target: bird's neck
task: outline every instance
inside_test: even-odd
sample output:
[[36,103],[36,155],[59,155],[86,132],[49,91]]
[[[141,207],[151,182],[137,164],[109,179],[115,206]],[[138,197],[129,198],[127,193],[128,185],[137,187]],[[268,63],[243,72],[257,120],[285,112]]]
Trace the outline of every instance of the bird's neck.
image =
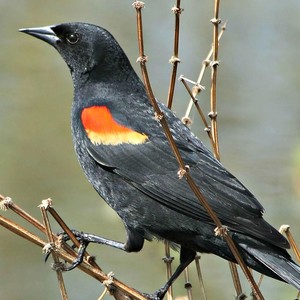
[[142,82],[138,76],[132,68],[123,68],[121,71],[119,68],[114,73],[113,69],[106,70],[100,66],[98,68],[96,67],[89,71],[85,72],[72,72],[72,76],[73,80],[75,94],[80,91],[82,93],[84,89],[89,96],[94,97],[101,89],[101,93],[104,97],[105,94],[110,94],[116,91],[122,91],[124,94],[129,93],[129,94],[143,92],[144,94],[144,86]]

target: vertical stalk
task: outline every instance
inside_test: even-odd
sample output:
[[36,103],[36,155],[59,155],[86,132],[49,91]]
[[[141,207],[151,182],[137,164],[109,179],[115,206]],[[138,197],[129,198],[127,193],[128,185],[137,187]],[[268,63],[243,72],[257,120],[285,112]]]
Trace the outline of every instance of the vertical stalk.
[[[214,16],[211,20],[213,27],[213,39],[212,50],[211,73],[211,100],[210,98],[211,110],[209,116],[211,119],[211,136],[213,147],[213,152],[216,159],[220,160],[220,154],[218,134],[217,111],[217,74],[219,63],[218,59],[219,47],[219,25],[221,22],[219,16],[220,0],[215,0],[214,5]],[[233,282],[237,295],[242,294],[242,289],[238,273],[236,264],[229,262],[229,265]]]
[[210,101],[211,105],[211,110],[209,116],[211,119],[211,131],[214,147],[214,154],[217,159],[220,160],[220,156],[218,136],[217,121],[217,84],[216,86],[217,80],[217,72],[219,63],[218,60],[218,53],[219,45],[218,41],[219,29],[219,25],[221,21],[219,18],[219,12],[220,0],[215,0],[214,11],[214,18],[210,20],[214,26],[213,33],[213,59],[211,63],[211,97]]
[[[175,6],[171,9],[175,16],[174,42],[173,50],[173,54],[169,62],[173,64],[168,93],[167,102],[167,107],[171,109],[173,101],[175,86],[176,79],[177,75],[177,67],[180,60],[178,56],[179,42],[180,17],[182,10],[180,7],[180,4],[181,0],[177,0],[176,2],[176,6]],[[171,266],[172,260],[170,257],[170,247],[168,242],[166,242],[165,245],[165,255],[167,262],[166,261],[167,271],[167,280],[169,280],[172,274],[172,271]],[[168,300],[172,300],[173,298],[173,290],[172,285],[171,285],[167,293],[167,298]]]
[[[172,275],[172,265],[171,265],[173,261],[174,257],[171,257],[170,254],[170,246],[168,241],[165,241],[165,256],[163,259],[166,265],[166,276],[168,281]],[[168,300],[172,300],[173,298],[173,289],[172,285],[171,285],[167,292],[167,298]]]
[[[47,200],[43,200],[42,204],[40,205],[41,213],[43,218],[45,229],[49,244],[53,245],[54,243],[54,239],[52,235],[51,225],[50,224],[46,210],[47,210],[47,207],[51,205],[51,201],[52,200],[48,199]],[[60,268],[56,268],[56,273],[60,290],[61,298],[63,300],[68,300],[67,290],[66,289],[63,278],[62,271]],[[59,259],[55,251],[51,251],[52,257],[55,265],[58,266],[60,263]]]
[[175,21],[174,40],[174,44],[173,55],[170,60],[169,62],[173,64],[169,87],[167,102],[167,107],[171,109],[173,101],[175,85],[177,74],[177,67],[180,60],[178,56],[179,42],[180,17],[181,13],[183,10],[180,6],[180,0],[176,0],[176,6],[172,7],[172,11],[175,15]]
[[[194,99],[199,93],[200,95],[201,91],[205,89],[201,84],[202,80],[204,76],[205,70],[206,72],[208,65],[209,67],[210,60],[213,52],[213,48],[211,48],[208,54],[204,60],[203,60],[201,69],[199,73],[198,78],[192,90],[193,91],[193,97],[192,97],[191,98],[185,114],[183,118],[184,119],[188,120],[191,112],[192,107],[194,102],[193,98],[194,96]],[[226,21],[221,28],[221,32],[219,34],[218,40],[219,42],[221,38],[226,29]],[[207,127],[206,125],[205,123],[205,127]]]
[[195,261],[197,273],[199,281],[201,293],[202,293],[202,298],[200,299],[206,300],[207,300],[207,299],[204,286],[203,279],[200,266],[200,256],[198,253],[195,258]]
[[235,263],[229,262],[229,267],[230,269],[233,282],[236,292],[237,296],[241,295],[242,293],[242,288],[238,273],[237,267]]
[[189,278],[189,271],[188,266],[184,271],[185,282],[185,286],[187,293],[188,300],[193,300],[192,291],[192,285]]

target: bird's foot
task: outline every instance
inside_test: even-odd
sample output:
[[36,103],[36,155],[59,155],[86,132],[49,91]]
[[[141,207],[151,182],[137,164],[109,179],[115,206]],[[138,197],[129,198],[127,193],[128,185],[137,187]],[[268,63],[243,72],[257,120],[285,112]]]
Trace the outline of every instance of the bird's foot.
[[[75,259],[68,267],[64,265],[63,267],[60,263],[59,268],[63,271],[69,271],[77,267],[83,260],[85,251],[89,243],[89,239],[85,238],[85,233],[80,232],[76,230],[72,230],[72,232],[76,238],[80,243],[80,245],[78,249],[77,257]],[[57,234],[61,239],[63,242],[67,242],[71,239],[70,238],[68,234],[64,232],[61,232]],[[45,262],[46,262],[50,255],[51,251],[46,252]],[[76,248],[75,244],[71,245],[72,249]]]
[[143,294],[147,299],[152,300],[162,300],[164,297],[166,293],[166,291],[164,288],[164,287],[151,294],[145,293]]
[[[71,230],[74,235],[79,242],[80,246],[78,250],[78,255],[76,259],[73,262],[70,267],[66,268],[66,272],[73,269],[80,264],[83,260],[85,251],[89,243],[95,243],[103,245],[107,245],[124,251],[127,251],[124,243],[122,243],[104,238],[103,237],[88,233],[80,232],[76,230]],[[65,232],[63,232],[59,234],[61,237],[62,241],[67,242],[71,239],[70,238]],[[72,247],[75,248],[74,244]]]
[[[71,230],[73,234],[80,243],[80,245],[78,249],[77,257],[76,258],[68,267],[66,265],[63,270],[65,271],[69,271],[72,270],[82,263],[82,262],[84,258],[85,251],[88,245],[89,245],[89,241],[86,237],[86,234],[82,232],[80,232],[76,230]],[[67,233],[63,232],[58,234],[62,239],[65,242],[69,241],[70,239],[69,235]],[[74,249],[77,247],[73,244],[71,247]]]

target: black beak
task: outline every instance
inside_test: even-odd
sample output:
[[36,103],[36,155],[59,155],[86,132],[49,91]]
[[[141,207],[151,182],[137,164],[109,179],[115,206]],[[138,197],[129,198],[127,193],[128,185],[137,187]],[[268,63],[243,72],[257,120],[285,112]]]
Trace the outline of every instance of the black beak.
[[58,40],[59,41],[60,40],[52,29],[53,26],[44,26],[46,27],[28,28],[19,29],[19,31],[33,36],[44,41],[53,46],[55,46]]

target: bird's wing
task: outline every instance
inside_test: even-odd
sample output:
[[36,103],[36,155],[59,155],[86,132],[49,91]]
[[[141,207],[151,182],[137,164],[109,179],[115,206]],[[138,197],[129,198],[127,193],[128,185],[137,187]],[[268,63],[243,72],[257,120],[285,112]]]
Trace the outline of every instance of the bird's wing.
[[[122,177],[140,191],[155,200],[173,210],[190,217],[207,222],[213,222],[191,190],[186,180],[178,178],[178,164],[161,129],[156,121],[150,122],[145,119],[144,132],[137,132],[132,124],[130,129],[136,133],[143,134],[146,138],[137,142],[124,142],[112,145],[92,142],[90,138],[86,135],[86,146],[90,156],[102,166],[110,171],[115,173]],[[189,166],[191,175],[205,198],[224,225],[228,226],[230,229],[251,235],[285,248],[289,245],[280,233],[262,219],[263,208],[254,196],[231,174],[218,162],[196,137],[175,118],[168,116],[175,141],[185,162]]]

